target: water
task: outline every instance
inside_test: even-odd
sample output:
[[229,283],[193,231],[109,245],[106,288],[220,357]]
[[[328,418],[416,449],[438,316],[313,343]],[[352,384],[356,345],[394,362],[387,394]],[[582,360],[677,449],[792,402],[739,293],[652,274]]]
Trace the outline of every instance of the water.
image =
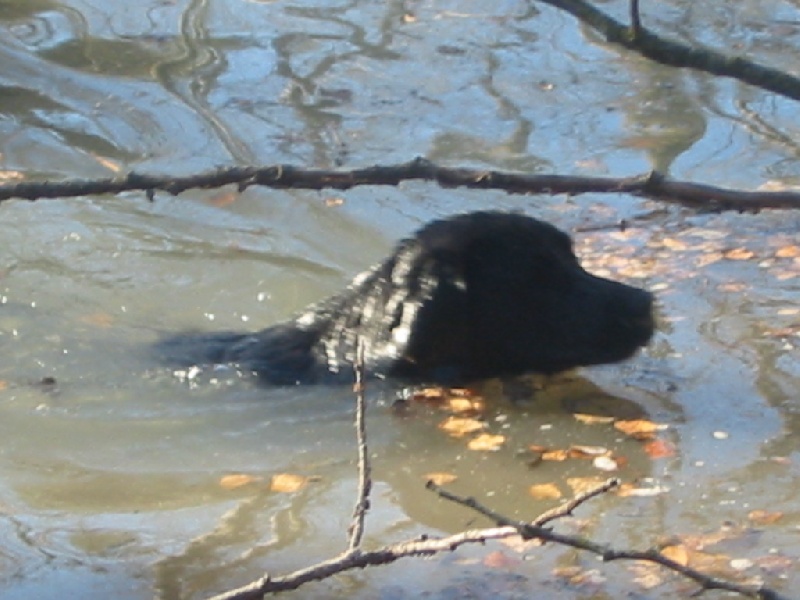
[[[789,595],[797,587],[798,517],[794,499],[800,478],[797,343],[799,261],[779,251],[796,243],[800,219],[792,213],[699,215],[625,196],[519,197],[409,183],[396,188],[359,188],[348,192],[194,191],[149,202],[143,194],[5,203],[0,208],[0,440],[0,598],[200,598],[272,572],[284,573],[341,551],[356,491],[351,391],[347,388],[258,388],[225,374],[192,386],[155,361],[148,348],[161,334],[188,329],[256,329],[272,324],[344,285],[352,275],[388,253],[394,241],[435,217],[481,208],[518,208],[577,232],[576,247],[589,269],[657,291],[662,327],[648,351],[626,364],[592,369],[518,404],[487,387],[489,430],[508,438],[499,453],[476,453],[437,430],[444,413],[422,405],[398,415],[391,386],[370,387],[368,419],[376,487],[367,526],[368,546],[485,524],[468,511],[437,500],[423,486],[426,474],[440,470],[458,475],[452,487],[516,518],[532,518],[554,503],[530,498],[529,485],[554,482],[567,495],[567,477],[606,476],[585,460],[531,464],[529,444],[560,448],[575,444],[605,446],[628,461],[618,473],[625,481],[651,480],[670,491],[654,498],[600,498],[578,511],[581,523],[562,526],[622,546],[645,548],[673,535],[710,534],[729,521],[744,529],[720,553],[754,562],[743,575],[760,576]],[[796,105],[728,81],[667,69],[618,52],[553,9],[526,3],[405,3],[159,2],[139,4],[41,1],[0,5],[2,70],[0,77],[0,175],[7,180],[105,177],[130,171],[182,175],[222,165],[287,163],[316,167],[384,165],[422,155],[444,163],[541,172],[630,175],[655,167],[681,178],[732,186],[793,185],[797,182]],[[644,592],[627,568],[603,567],[604,582],[577,588],[554,583],[554,566],[598,567],[594,559],[551,546],[521,556],[499,544],[345,575],[295,592],[298,598],[518,597],[536,592],[566,599],[582,593],[614,598],[634,590],[652,597],[675,597],[674,583]],[[675,2],[646,9],[645,21],[685,41],[726,47],[728,41],[763,62],[785,66],[797,39],[792,6],[744,3],[742,15],[726,15],[721,7]],[[586,426],[571,417],[575,411],[639,415],[667,424],[676,456],[656,459],[610,426]],[[283,471],[318,478],[295,495],[270,492],[268,478]],[[233,491],[219,485],[231,473],[247,473],[260,481]],[[747,518],[754,508],[783,514],[777,522],[759,526]],[[516,560],[500,569],[482,561],[498,548]],[[621,235],[610,226],[621,218],[634,219],[633,229]],[[759,567],[775,557],[789,561],[783,570]]]

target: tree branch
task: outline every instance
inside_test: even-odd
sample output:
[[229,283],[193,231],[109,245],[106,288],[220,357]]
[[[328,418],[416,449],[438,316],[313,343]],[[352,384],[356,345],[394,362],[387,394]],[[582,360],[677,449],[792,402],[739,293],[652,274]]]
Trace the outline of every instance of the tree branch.
[[[546,513],[531,523],[511,519],[493,511],[470,497],[462,497],[449,492],[429,481],[427,488],[434,490],[442,497],[472,509],[493,520],[498,526],[515,528],[524,539],[539,539],[583,550],[597,555],[605,562],[620,560],[634,560],[651,562],[662,566],[698,583],[704,591],[715,589],[735,592],[746,597],[757,598],[763,600],[788,600],[775,591],[763,585],[757,587],[737,584],[733,582],[709,576],[673,560],[664,555],[655,547],[644,551],[618,550],[606,544],[597,543],[583,537],[560,534],[542,526]],[[568,515],[581,502],[614,488],[619,485],[619,480],[611,479],[598,487],[590,490],[564,505],[553,510],[554,518]]]
[[442,167],[424,158],[418,157],[406,163],[349,170],[305,169],[288,165],[256,167],[230,167],[184,177],[155,176],[132,173],[125,177],[94,180],[78,180],[58,182],[25,182],[0,186],[0,202],[13,198],[32,200],[43,198],[70,197],[100,194],[116,194],[127,191],[145,191],[151,199],[158,190],[175,195],[191,188],[214,188],[234,184],[241,190],[254,185],[283,189],[334,189],[343,190],[366,185],[396,185],[405,180],[431,180],[446,188],[463,187],[473,189],[497,189],[518,194],[542,194],[625,193],[710,211],[734,210],[755,212],[765,209],[800,209],[800,193],[787,191],[773,192],[743,191],[682,181],[671,181],[657,171],[626,178],[555,175],[537,175],[481,169]]
[[[800,79],[782,71],[756,63],[740,56],[730,56],[708,49],[690,47],[660,37],[641,26],[638,18],[628,27],[602,12],[584,0],[538,0],[556,8],[568,12],[603,35],[609,42],[618,44],[645,57],[665,65],[677,67],[687,67],[717,75],[734,78],[749,84],[795,100],[800,100]],[[638,16],[638,2],[634,13]]]

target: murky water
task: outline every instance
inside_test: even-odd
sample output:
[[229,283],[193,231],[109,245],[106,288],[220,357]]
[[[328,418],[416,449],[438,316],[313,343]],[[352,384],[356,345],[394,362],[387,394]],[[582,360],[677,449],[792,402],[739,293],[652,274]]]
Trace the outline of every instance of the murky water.
[[[517,208],[578,231],[575,244],[590,269],[656,290],[663,325],[650,350],[627,364],[588,370],[518,404],[487,387],[489,429],[508,438],[500,452],[476,453],[436,429],[444,413],[420,405],[398,415],[389,387],[370,387],[369,431],[376,483],[367,541],[370,546],[483,523],[469,512],[444,503],[422,488],[427,472],[458,474],[452,488],[520,518],[532,518],[554,503],[530,498],[529,485],[554,482],[566,493],[568,477],[605,476],[584,460],[533,465],[526,446],[600,445],[626,458],[620,477],[670,489],[659,497],[599,499],[579,511],[586,533],[619,546],[645,548],[674,535],[710,535],[728,522],[743,529],[718,553],[741,560],[742,576],[759,577],[790,595],[800,584],[800,514],[796,500],[800,477],[799,259],[784,249],[798,243],[800,216],[786,212],[755,215],[698,215],[627,197],[527,198],[414,184],[346,192],[191,192],[150,202],[142,195],[3,203],[0,209],[0,493],[0,598],[200,598],[270,572],[287,572],[341,551],[355,493],[352,393],[342,388],[259,389],[228,376],[190,386],[153,361],[147,347],[165,331],[261,328],[338,289],[349,277],[385,254],[394,241],[434,217],[485,207]],[[0,3],[0,175],[5,179],[103,177],[132,170],[181,175],[221,165],[289,163],[319,167],[386,164],[422,155],[444,163],[546,172],[629,175],[655,167],[678,177],[733,186],[794,185],[800,177],[796,104],[729,81],[668,69],[620,53],[551,8],[517,1],[486,2],[56,2],[23,0]],[[645,591],[626,568],[602,568],[605,581],[571,585],[550,575],[554,566],[598,567],[595,559],[550,546],[521,555],[496,545],[344,575],[297,591],[297,598],[505,597],[618,597],[633,590],[651,597],[672,597],[686,589],[670,584]],[[779,2],[710,6],[678,1],[645,7],[645,21],[686,42],[728,47],[790,70],[798,49],[797,6]],[[643,413],[671,427],[664,435],[678,453],[658,459],[611,427],[578,423],[571,412]],[[294,495],[271,492],[265,482],[281,471],[319,478]],[[246,473],[262,481],[230,491],[219,482],[230,473]],[[781,517],[764,525],[747,517],[756,508]],[[498,548],[511,558],[501,568],[484,560]],[[625,234],[606,226],[624,217],[635,221]],[[624,3],[605,3],[604,8],[624,15]]]

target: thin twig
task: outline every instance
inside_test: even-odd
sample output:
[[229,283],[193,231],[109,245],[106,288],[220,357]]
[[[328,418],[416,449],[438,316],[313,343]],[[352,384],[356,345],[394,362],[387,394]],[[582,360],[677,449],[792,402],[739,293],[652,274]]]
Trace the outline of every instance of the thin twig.
[[358,455],[358,484],[357,499],[353,513],[353,519],[349,529],[348,551],[353,551],[359,548],[363,536],[365,516],[369,506],[369,497],[371,489],[371,467],[368,454],[367,437],[365,425],[365,411],[364,354],[364,340],[358,339],[356,360],[354,365],[355,377],[354,389],[356,396],[355,426],[357,435]]

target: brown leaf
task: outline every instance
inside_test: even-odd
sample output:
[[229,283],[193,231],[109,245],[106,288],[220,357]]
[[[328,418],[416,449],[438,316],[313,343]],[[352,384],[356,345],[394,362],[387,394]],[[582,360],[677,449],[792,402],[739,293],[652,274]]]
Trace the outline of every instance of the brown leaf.
[[497,550],[486,555],[482,561],[484,566],[491,568],[500,568],[507,569],[519,565],[521,561],[517,558],[511,557],[499,550]]
[[635,420],[621,420],[614,423],[615,428],[625,434],[636,439],[652,439],[656,432],[667,429],[669,425],[655,423],[651,421],[643,419],[637,419]]
[[9,385],[7,380],[0,380],[0,391],[7,389]]
[[549,450],[542,453],[542,460],[551,461],[563,461],[569,458],[569,454],[567,450],[561,449],[557,449],[553,450]]
[[558,499],[562,497],[562,494],[558,486],[553,483],[547,483],[545,484],[539,484],[531,485],[528,490],[530,496],[537,500]]
[[748,513],[748,519],[757,525],[769,525],[775,523],[783,517],[783,513],[779,511],[769,512],[764,510],[756,509]]
[[340,197],[329,197],[324,200],[325,207],[334,207],[343,205],[345,202],[344,198]]
[[439,486],[446,485],[454,481],[459,478],[454,474],[446,472],[432,472],[424,475],[425,480],[431,481],[435,484]]
[[606,447],[599,446],[571,445],[567,452],[570,458],[592,458],[610,455],[610,452]]
[[232,190],[222,190],[211,196],[207,201],[210,205],[217,207],[224,207],[230,205],[238,199],[239,193]]
[[650,458],[655,459],[673,457],[676,453],[676,449],[673,443],[667,440],[657,438],[647,442],[643,448],[645,452]]
[[739,247],[734,249],[726,251],[724,254],[724,258],[731,260],[748,260],[754,257],[755,253],[745,247]]
[[219,481],[219,485],[226,490],[231,490],[239,488],[261,480],[261,477],[254,476],[247,474],[240,473],[236,474],[231,474],[223,476]]
[[505,436],[501,435],[495,435],[486,433],[482,433],[469,441],[467,445],[468,449],[475,451],[497,451],[505,442]]
[[270,490],[275,492],[286,493],[291,493],[299,490],[306,486],[309,481],[309,478],[304,476],[286,473],[281,473],[273,476],[270,483]]
[[461,437],[483,429],[487,426],[484,422],[471,418],[459,417],[451,416],[441,422],[438,426],[441,430],[454,437]]

